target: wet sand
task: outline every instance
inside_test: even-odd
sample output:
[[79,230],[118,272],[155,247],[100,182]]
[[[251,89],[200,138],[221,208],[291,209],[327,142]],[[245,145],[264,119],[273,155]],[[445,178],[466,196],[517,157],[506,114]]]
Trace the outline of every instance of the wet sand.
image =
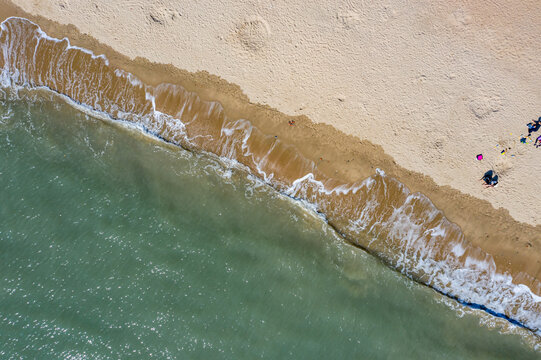
[[[264,134],[277,137],[285,144],[292,145],[302,156],[316,165],[317,171],[326,177],[341,182],[350,183],[374,174],[376,168],[382,169],[389,175],[398,179],[413,191],[419,191],[426,195],[439,209],[443,210],[447,218],[460,226],[468,241],[492,255],[499,270],[512,272],[516,281],[527,283],[538,295],[540,290],[526,277],[521,277],[521,271],[539,280],[541,260],[539,250],[541,243],[539,236],[541,228],[516,221],[503,209],[495,210],[491,204],[446,186],[437,186],[430,177],[405,169],[399,165],[378,146],[354,136],[346,134],[328,125],[314,123],[305,116],[290,117],[268,106],[252,103],[239,87],[205,72],[192,73],[167,65],[156,64],[141,58],[131,60],[87,35],[80,34],[76,28],[58,24],[40,17],[32,16],[12,7],[3,6],[1,11],[2,19],[11,15],[24,16],[38,23],[49,35],[57,37],[68,36],[72,44],[93,50],[97,54],[105,53],[112,66],[120,68],[135,74],[146,84],[155,85],[165,82],[180,84],[189,91],[194,91],[204,100],[218,101],[223,105],[226,116],[233,119],[242,118],[248,119]],[[293,127],[287,123],[292,120],[296,121]]]

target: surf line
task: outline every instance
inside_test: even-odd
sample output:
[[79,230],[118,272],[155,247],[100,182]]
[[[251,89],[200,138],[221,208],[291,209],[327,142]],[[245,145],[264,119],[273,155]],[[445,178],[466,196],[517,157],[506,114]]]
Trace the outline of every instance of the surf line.
[[[259,178],[264,185],[283,196],[293,200],[305,209],[314,213],[332,229],[339,235],[344,242],[369,254],[382,262],[388,267],[402,276],[406,277],[410,280],[427,287],[444,296],[470,308],[483,311],[492,316],[503,319],[516,326],[527,330],[540,337],[539,330],[529,327],[525,324],[504,314],[491,309],[485,305],[466,301],[456,296],[435,287],[422,282],[400,271],[394,266],[383,258],[374,254],[367,248],[350,240],[348,236],[340,231],[338,228],[328,221],[324,213],[317,210],[315,204],[311,203],[304,199],[295,197],[287,193],[287,191],[280,191],[263,179]],[[110,120],[131,128],[135,128],[144,133],[167,144],[177,147],[192,153],[201,153],[219,160],[224,165],[234,160],[236,167],[241,170],[249,174],[255,175],[245,166],[234,159],[224,158],[213,153],[202,150],[197,150],[172,141],[165,138],[156,132],[150,130],[143,124],[135,124],[131,122],[120,118],[116,118],[105,112],[95,109],[68,96],[46,86],[38,86],[34,87],[26,85],[22,87],[31,90],[46,90],[66,100],[66,102],[75,108],[81,107],[89,111],[93,116]],[[312,206],[306,206],[307,203]]]
[[[482,311],[494,317],[503,319],[516,326],[532,332],[536,336],[541,337],[541,333],[538,328],[534,328],[530,327],[518,320],[514,319],[503,313],[493,310],[485,305],[472,302],[469,302],[458,297],[428,284],[420,281],[406,274],[405,274],[383,258],[374,254],[367,248],[357,243],[350,241],[346,234],[343,233],[326,219],[325,214],[314,209],[311,208],[316,205],[308,203],[313,206],[308,207],[303,204],[307,201],[306,200],[293,197],[282,191],[278,191],[282,195],[288,197],[301,204],[306,209],[309,211],[313,211],[330,227],[342,238],[344,242],[369,254],[383,263],[389,268],[401,275],[416,283],[426,287],[436,292],[469,308]],[[264,183],[275,191],[277,190],[269,184]]]
[[[265,161],[265,156],[260,161],[256,158],[252,158],[258,169],[259,176],[253,171],[251,171],[249,166],[243,163],[234,156],[245,154],[237,154],[233,152],[230,158],[212,151],[193,144],[190,140],[194,138],[189,138],[186,133],[178,133],[182,140],[172,137],[166,138],[156,130],[150,128],[142,121],[133,121],[143,116],[132,111],[131,114],[135,119],[130,120],[117,117],[112,113],[103,110],[99,105],[91,106],[92,102],[87,103],[84,101],[80,101],[58,90],[45,85],[37,85],[32,82],[23,81],[22,86],[26,88],[36,89],[37,88],[44,88],[68,99],[74,104],[78,105],[97,113],[101,115],[105,115],[109,119],[133,126],[148,134],[153,137],[170,144],[194,153],[202,153],[207,154],[222,160],[222,162],[229,163],[232,161],[240,167],[259,178],[264,177],[263,182],[275,190],[285,195],[297,200],[301,200],[305,203],[312,204],[315,209],[322,204],[317,204],[316,200],[310,201],[307,196],[303,197],[295,197],[295,193],[284,193],[280,191],[278,180],[274,186],[270,176],[266,176],[267,168],[260,171],[258,162]],[[351,238],[356,234],[351,234],[347,235],[327,220],[327,222],[346,242],[362,249],[382,260],[391,267],[417,282],[436,290],[442,294],[463,304],[468,304],[472,307],[481,309],[492,315],[506,319],[515,321],[516,323],[510,322],[518,326],[523,323],[508,316],[503,313],[493,310],[490,307],[473,302],[469,302],[465,300],[461,300],[461,297],[450,293],[438,290],[437,285],[421,282],[407,272],[411,270],[406,267],[401,272],[396,265],[389,259],[372,251],[367,247],[355,242]],[[16,53],[10,54],[11,48],[4,47],[4,60],[5,62],[2,77],[6,80],[5,85],[8,86],[10,85],[16,87],[23,80],[27,79],[26,74],[18,72],[17,63],[11,64],[15,66],[13,69],[9,69],[8,62],[11,61],[9,55],[17,55]],[[72,49],[81,51],[86,54],[91,56],[92,59],[97,59],[101,60],[108,66],[108,61],[103,55],[97,56],[89,50],[79,48],[70,45],[67,37],[61,40],[49,37],[35,24],[28,20],[21,18],[10,18],[2,22],[2,31],[7,30],[4,26],[8,20],[15,19],[28,22],[34,25],[38,28],[38,44],[40,39],[50,40],[57,43],[65,41],[66,45],[66,49],[71,50]],[[147,86],[137,81],[134,76],[128,77],[129,83],[133,86],[139,86],[145,90],[145,94],[144,98],[151,101],[150,112],[148,115],[155,118],[159,118],[163,115],[179,122],[184,125],[181,119],[182,115],[173,115],[168,113],[164,114],[156,110],[156,104],[153,92],[146,92]],[[324,191],[329,194],[338,189],[331,190],[327,190],[322,182],[318,180],[312,175],[311,180],[319,183]],[[468,296],[467,289],[456,289],[452,290],[459,293],[464,296]],[[302,185],[302,181],[306,176],[293,181],[293,185],[297,184]],[[530,327],[523,325],[522,327],[535,332],[539,328]],[[243,145],[249,146],[245,143],[250,134],[248,133],[247,137],[243,139]],[[34,62],[37,46],[35,44],[34,55]],[[11,73],[10,70],[17,71],[17,74]],[[316,210],[317,213],[324,214],[324,212],[319,212]],[[495,291],[495,288],[490,288],[490,290]],[[130,114],[128,109],[128,113],[124,112],[124,114]],[[89,100],[83,97],[82,100]],[[230,130],[237,130],[235,127]],[[53,81],[53,86],[57,86]],[[118,115],[123,116],[118,111]],[[345,186],[343,190],[347,192]],[[115,70],[115,75],[122,76],[117,74]],[[526,320],[530,320],[527,316]],[[499,303],[494,304],[499,306]],[[41,77],[38,79],[41,81]]]

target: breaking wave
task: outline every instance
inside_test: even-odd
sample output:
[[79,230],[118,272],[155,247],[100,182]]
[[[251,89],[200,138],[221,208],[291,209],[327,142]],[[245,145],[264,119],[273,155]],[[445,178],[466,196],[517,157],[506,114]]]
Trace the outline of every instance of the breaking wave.
[[190,150],[212,153],[227,161],[242,164],[251,172],[282,193],[307,202],[351,243],[366,249],[406,275],[466,304],[482,309],[541,335],[541,296],[541,283],[527,274],[515,274],[499,271],[492,256],[469,242],[456,224],[452,223],[422,193],[413,193],[399,181],[378,170],[373,176],[358,182],[345,184],[320,174],[314,163],[301,155],[296,149],[273,136],[265,134],[245,119],[229,119],[218,102],[204,101],[196,94],[174,84],[147,85],[131,74],[111,66],[105,56],[97,56],[88,50],[71,45],[68,39],[58,39],[48,36],[35,24],[26,19],[11,17],[0,25],[0,83],[5,88],[46,88],[68,97],[73,101],[118,120],[126,121],[161,139]]

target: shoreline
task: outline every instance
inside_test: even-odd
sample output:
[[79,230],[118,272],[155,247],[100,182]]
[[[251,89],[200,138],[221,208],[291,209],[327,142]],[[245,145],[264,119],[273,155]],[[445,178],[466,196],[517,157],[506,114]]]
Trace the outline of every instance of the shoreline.
[[[155,85],[166,81],[177,83],[190,91],[194,91],[205,100],[214,100],[223,105],[226,115],[232,119],[247,118],[265,134],[277,135],[280,140],[295,147],[303,156],[312,161],[320,172],[330,178],[342,180],[347,183],[363,179],[374,174],[376,168],[382,168],[388,175],[398,179],[413,191],[419,191],[428,196],[438,209],[442,209],[449,220],[458,224],[469,241],[492,255],[500,271],[511,271],[516,281],[521,281],[521,271],[536,279],[540,279],[540,239],[534,237],[541,232],[541,226],[534,227],[514,220],[503,209],[495,210],[486,202],[461,193],[448,187],[438,187],[428,176],[406,170],[396,164],[392,158],[384,153],[381,147],[342,133],[328,125],[312,123],[307,117],[289,117],[269,107],[251,103],[238,86],[232,85],[217,77],[206,73],[193,74],[167,65],[153,64],[143,59],[130,60],[86,35],[82,35],[72,26],[66,27],[41,18],[31,16],[15,9],[0,11],[2,21],[6,17],[6,13],[26,17],[38,23],[48,35],[61,38],[66,35],[72,44],[91,50],[97,54],[105,54],[112,65],[135,74],[145,83]],[[320,153],[320,148],[325,148],[325,157],[323,161],[318,161]],[[287,125],[290,120],[295,120],[295,126]],[[344,147],[351,149],[349,153],[343,154]],[[533,287],[532,291],[539,293],[541,289]],[[479,209],[482,209],[482,214],[476,218]],[[523,245],[517,250],[516,243]],[[525,275],[524,282],[529,285]],[[508,240],[514,238],[513,244]]]
[[[53,97],[57,97],[75,110],[82,112],[101,121],[105,121],[107,125],[119,127],[130,132],[134,132],[133,136],[143,136],[148,141],[155,142],[161,146],[176,149],[181,149],[190,153],[197,153],[197,150],[184,147],[159,136],[151,132],[137,124],[118,118],[111,117],[108,113],[101,112],[91,108],[84,104],[78,103],[68,96],[46,87],[30,88],[27,91],[42,91],[49,92]],[[480,303],[470,302],[454,295],[432,286],[417,279],[413,278],[411,280],[421,285],[426,286],[447,299],[454,301],[472,310],[480,310],[489,315],[506,321],[513,326],[531,332],[536,337],[538,330],[530,327],[524,323],[511,317],[504,313],[493,310]],[[293,196],[276,188],[271,184],[263,179],[257,178],[263,185],[268,186],[270,191],[275,191],[286,199],[288,199],[311,215],[325,222],[332,230],[340,240],[349,245],[362,250],[369,254],[373,255],[370,249],[363,246],[351,240],[345,235],[334,225],[328,222],[324,215],[320,213],[314,208],[315,204],[309,203],[302,199]],[[385,259],[375,255],[375,258],[386,266],[399,273],[408,277],[392,264]],[[247,168],[241,163],[233,165],[235,170],[248,174],[253,175],[249,168]],[[218,161],[224,166],[229,166],[224,162],[224,158],[212,153],[206,153],[205,156],[210,156],[213,161]],[[541,299],[534,294],[530,289],[529,294],[538,301]],[[87,49],[79,49],[84,51]]]
[[[26,249],[27,259],[40,266],[40,273],[11,261],[17,278],[8,271],[3,277],[18,279],[29,285],[29,278],[46,285],[50,279],[75,279],[66,288],[78,285],[77,279],[89,277],[83,288],[99,288],[102,301],[94,305],[85,291],[75,291],[81,300],[68,303],[81,304],[79,321],[61,332],[52,334],[56,339],[70,338],[58,346],[25,351],[35,343],[35,336],[25,342],[24,329],[54,346],[46,329],[33,327],[34,322],[49,319],[60,327],[70,320],[55,314],[63,297],[52,303],[42,299],[44,292],[56,289],[55,284],[42,289],[31,286],[8,297],[17,308],[6,309],[5,318],[25,317],[16,324],[4,324],[4,335],[10,339],[3,348],[6,354],[36,356],[45,352],[60,357],[69,350],[73,355],[98,353],[105,357],[134,352],[131,334],[144,332],[148,325],[148,305],[139,300],[144,295],[148,304],[156,304],[150,318],[160,322],[160,338],[173,340],[153,342],[154,337],[145,338],[140,350],[147,357],[163,352],[177,358],[190,357],[195,352],[183,350],[179,344],[185,339],[188,345],[193,337],[179,337],[177,319],[200,309],[200,302],[192,302],[201,289],[209,289],[208,299],[218,306],[205,313],[224,315],[223,327],[232,324],[230,307],[221,306],[224,302],[237,304],[247,320],[238,325],[244,329],[256,313],[265,324],[257,338],[276,333],[276,329],[306,328],[308,347],[298,348],[299,342],[289,334],[285,338],[300,357],[317,357],[324,349],[335,354],[335,349],[354,358],[366,353],[383,336],[387,345],[382,352],[376,348],[370,353],[397,354],[395,343],[407,353],[413,343],[420,343],[412,359],[446,353],[467,358],[512,356],[536,359],[541,348],[539,337],[480,310],[468,308],[424,286],[420,286],[368,254],[349,246],[313,212],[242,171],[228,168],[215,156],[194,155],[177,147],[160,146],[157,141],[116,121],[94,119],[86,116],[50,91],[22,89],[13,103],[2,100],[5,120],[1,135],[9,135],[10,143],[0,143],[7,151],[4,161],[13,176],[0,178],[15,185],[9,194],[24,193],[33,184],[42,188],[37,178],[57,178],[47,197],[60,199],[68,193],[74,194],[55,211],[41,197],[31,200],[32,205],[7,202],[8,208],[27,208],[27,214],[42,213],[38,225],[48,216],[56,229],[34,239],[8,238],[14,248],[8,247],[12,259],[20,256],[17,245],[31,243],[44,251]],[[178,281],[180,286],[163,283],[170,299],[185,299],[185,307],[175,301],[157,301],[156,291],[134,292],[125,287],[125,277],[157,267],[167,269],[168,273],[152,274],[141,286],[152,291],[157,280],[166,278]],[[198,229],[199,219],[195,211],[223,230],[233,229],[226,239],[204,236],[172,238],[165,230],[156,234],[152,225],[165,221],[174,229]],[[85,232],[80,226],[80,219],[90,225],[96,210],[86,216],[81,213],[89,200],[111,219],[101,230],[104,235]],[[93,327],[99,314],[106,317],[89,346],[87,341],[78,342],[81,332]],[[242,334],[224,342],[237,345],[230,357],[239,358],[246,347],[246,337]],[[193,270],[188,270],[184,262],[171,262],[171,255],[185,253],[193,248]],[[15,301],[23,295],[49,307],[37,312],[24,301]],[[66,232],[80,247],[54,235],[70,224],[74,230]],[[269,357],[275,345],[264,347],[259,342],[252,352]],[[215,332],[205,331],[205,338],[224,339],[222,326],[214,326]],[[65,256],[51,258],[48,253],[51,244],[67,251]],[[257,293],[260,297],[251,302],[255,311],[245,313],[244,300]],[[140,310],[118,317],[128,304],[140,304]],[[195,328],[194,336],[199,338],[201,319],[195,318],[186,331]],[[207,269],[216,275],[209,279],[201,268],[205,261],[218,266]],[[24,233],[29,226],[15,220],[13,233]],[[85,265],[86,269],[54,266],[66,261]],[[113,294],[103,283],[114,277],[113,288],[121,291]],[[111,240],[107,235],[123,224],[118,238]],[[259,225],[267,226],[269,230],[254,238],[249,233],[258,233]],[[361,343],[347,340],[344,334],[356,334]],[[165,322],[159,315],[165,312],[177,314]],[[246,225],[252,231],[244,236],[236,236]],[[265,280],[247,284],[242,276]],[[135,262],[136,270],[125,269],[130,258]],[[309,344],[313,338],[322,343],[316,350]],[[200,347],[202,358],[209,358],[209,349]],[[233,266],[232,273],[224,272],[224,261]],[[81,194],[78,184],[84,178],[86,193]],[[320,315],[326,312],[337,315],[332,321]],[[137,179],[152,179],[151,189]],[[331,332],[343,345],[327,340]],[[116,326],[109,337],[105,332],[111,323]],[[61,223],[54,222],[57,212],[63,213]],[[179,268],[188,271],[183,279],[178,276]],[[25,169],[33,169],[34,176],[25,176]],[[38,157],[33,156],[35,147],[42,148]],[[134,211],[138,216],[116,217]],[[306,316],[313,320],[324,319],[318,324],[307,321]],[[192,286],[193,296],[183,296]],[[212,194],[223,188],[217,200]],[[275,269],[271,264],[290,264]],[[99,342],[104,337],[118,342]],[[274,338],[279,348],[285,341]],[[222,358],[225,353],[216,351],[216,358]],[[171,206],[177,209],[178,214],[170,213]],[[225,285],[230,294],[222,293]],[[129,344],[129,352],[121,352]]]
[[[266,105],[252,103],[237,85],[231,84],[215,75],[204,72],[192,73],[168,65],[156,64],[142,58],[131,60],[91,37],[80,33],[74,26],[64,26],[42,17],[26,13],[7,0],[0,0],[5,5],[0,12],[0,20],[10,16],[21,16],[34,20],[51,36],[59,38],[68,37],[73,45],[89,49],[106,56],[112,65],[134,74],[144,82],[153,85],[168,81],[178,83],[188,90],[195,92],[204,100],[215,100],[222,104],[226,114],[232,118],[247,118],[265,133],[275,133],[283,140],[294,145],[307,157],[317,162],[323,155],[318,148],[325,149],[325,158],[317,167],[326,174],[349,181],[353,181],[367,177],[374,173],[376,167],[382,168],[386,173],[397,178],[413,191],[418,191],[428,196],[439,209],[443,210],[448,219],[458,224],[471,242],[484,248],[505,266],[508,260],[515,259],[514,263],[529,263],[525,270],[534,277],[541,278],[541,225],[534,226],[516,221],[503,208],[495,209],[487,202],[462,193],[447,186],[439,186],[428,176],[402,168],[379,146],[343,133],[326,124],[315,124],[303,115],[290,117],[275,110]],[[295,127],[287,126],[290,119],[295,119]],[[343,154],[343,148],[351,149],[348,153]],[[516,256],[517,250],[521,256]]]
[[[539,198],[535,196],[535,181],[540,178],[539,151],[518,141],[528,121],[541,115],[541,85],[534,80],[541,76],[541,22],[528,14],[541,12],[540,4],[533,0],[493,4],[463,0],[456,2],[419,0],[406,5],[397,1],[369,3],[354,0],[343,4],[322,0],[302,6],[285,1],[261,3],[232,0],[218,4],[206,3],[180,4],[172,0],[150,2],[139,0],[112,2],[97,0],[91,3],[81,0],[16,1],[27,12],[45,17],[66,25],[70,24],[131,59],[144,58],[155,63],[169,64],[194,73],[202,70],[238,85],[239,89],[225,87],[225,92],[236,99],[241,88],[244,97],[254,103],[265,104],[289,116],[305,115],[315,123],[330,125],[344,133],[380,146],[403,168],[429,176],[437,185],[449,186],[469,195],[488,201],[497,209],[507,209],[515,220],[541,226]],[[490,167],[501,173],[498,189],[484,189],[477,181]],[[200,73],[195,80],[202,85],[197,93],[205,92],[208,73]],[[145,83],[160,82],[155,73],[142,79]],[[506,156],[499,155],[502,147],[511,147]],[[478,153],[484,154],[484,161],[474,160]],[[240,106],[234,101],[228,112]],[[447,215],[454,220],[456,215],[446,210]],[[167,81],[173,70],[161,78]],[[445,204],[434,198],[441,209]],[[148,71],[141,69],[140,78]]]

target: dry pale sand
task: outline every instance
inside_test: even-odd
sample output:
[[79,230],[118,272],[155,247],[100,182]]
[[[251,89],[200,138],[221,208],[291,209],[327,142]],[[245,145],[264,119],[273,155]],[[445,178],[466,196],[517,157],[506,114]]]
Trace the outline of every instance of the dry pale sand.
[[[107,55],[112,63],[136,74],[146,82],[175,81],[207,98],[221,101],[229,115],[247,117],[264,131],[279,134],[280,138],[295,145],[308,157],[318,162],[322,170],[348,181],[367,176],[379,166],[413,189],[427,194],[449,219],[460,225],[468,239],[493,255],[498,266],[541,278],[541,194],[541,149],[517,143],[521,133],[526,133],[526,122],[541,115],[541,5],[538,1],[512,1],[505,5],[483,2],[419,1],[415,2],[323,1],[314,2],[254,1],[218,1],[196,2],[125,0],[17,0],[16,4],[35,16],[33,20],[55,37],[69,36],[73,43]],[[500,171],[502,181],[496,189],[483,189],[478,179],[491,166]],[[287,116],[255,103],[265,104],[287,114],[309,116],[296,118],[298,126],[287,127]],[[17,14],[32,17],[28,14],[10,10],[2,16]],[[482,152],[486,159],[479,163],[474,156]],[[151,64],[146,59],[156,63],[172,64],[176,68]],[[512,149],[505,155],[500,154],[503,145]],[[46,19],[76,27],[66,27],[50,22]],[[120,54],[131,58],[142,57],[131,62]]]

